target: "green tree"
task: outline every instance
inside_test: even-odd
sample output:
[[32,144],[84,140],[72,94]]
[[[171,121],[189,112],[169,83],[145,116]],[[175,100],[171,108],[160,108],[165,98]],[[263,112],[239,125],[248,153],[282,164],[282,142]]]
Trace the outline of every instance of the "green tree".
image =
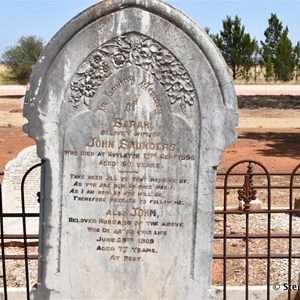
[[250,35],[246,34],[243,39],[242,48],[241,47],[242,61],[242,65],[241,70],[242,78],[246,79],[248,81],[250,78],[252,71],[253,67],[254,69],[256,65],[256,60],[257,42],[255,39],[251,40]]
[[298,81],[298,78],[300,74],[300,42],[298,42],[294,49],[295,65],[295,73],[296,81]]
[[22,36],[18,41],[17,46],[10,47],[6,50],[2,56],[2,63],[8,67],[8,79],[21,84],[27,84],[33,67],[37,60],[40,54],[43,49],[43,42],[41,38],[34,36]]
[[232,75],[234,79],[241,77],[247,78],[249,76],[249,72],[252,66],[254,66],[253,54],[255,50],[257,43],[255,39],[251,39],[250,35],[247,33],[245,33],[245,26],[241,26],[241,19],[236,16],[233,20],[231,17],[227,16],[226,20],[223,20],[223,31],[220,31],[220,33],[212,37],[216,45],[217,45],[229,67],[232,71]]
[[204,30],[211,39],[215,42],[216,36],[216,35],[210,32],[210,28],[208,27],[204,27]]
[[206,27],[203,28],[203,29],[210,37],[210,28],[206,26]]
[[258,43],[256,43],[253,55],[254,67],[254,81],[256,82],[259,75],[260,75],[261,71],[260,65],[261,57],[261,49],[259,47]]
[[265,38],[265,42],[261,41],[262,51],[262,58],[261,65],[263,68],[265,73],[265,77],[268,82],[270,78],[274,76],[274,70],[275,52],[278,44],[283,32],[283,27],[282,23],[278,18],[276,14],[271,14],[271,16],[268,21],[268,26],[264,33]]
[[279,40],[279,41],[275,50],[274,67],[275,75],[275,79],[283,81],[288,81],[292,79],[294,75],[295,63],[294,49],[292,45],[292,43],[288,37],[288,28],[286,27],[282,35]]

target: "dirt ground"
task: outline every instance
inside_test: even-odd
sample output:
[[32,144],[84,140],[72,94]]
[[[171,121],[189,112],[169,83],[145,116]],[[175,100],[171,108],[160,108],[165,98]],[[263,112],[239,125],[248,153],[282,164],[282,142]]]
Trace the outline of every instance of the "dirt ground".
[[[240,119],[239,124],[235,131],[237,132],[238,138],[234,143],[225,149],[219,169],[219,171],[224,171],[233,163],[239,160],[252,158],[261,162],[272,172],[290,172],[300,161],[300,96],[239,96]],[[4,170],[4,166],[9,160],[14,158],[24,148],[35,143],[23,132],[22,127],[27,121],[22,115],[21,100],[16,98],[0,98],[0,172]]]
[[19,152],[26,147],[34,144],[35,142],[24,133],[22,129],[23,125],[27,123],[27,120],[22,116],[23,112],[22,107],[22,102],[20,99],[12,98],[0,98],[0,172],[4,171],[5,164],[10,160],[16,157]]
[[230,165],[236,161],[244,159],[253,159],[261,162],[268,168],[270,172],[291,172],[294,167],[300,163],[300,96],[286,96],[239,96],[239,108],[240,116],[239,125],[235,130],[238,135],[238,139],[231,145],[225,149],[219,171],[225,171]]

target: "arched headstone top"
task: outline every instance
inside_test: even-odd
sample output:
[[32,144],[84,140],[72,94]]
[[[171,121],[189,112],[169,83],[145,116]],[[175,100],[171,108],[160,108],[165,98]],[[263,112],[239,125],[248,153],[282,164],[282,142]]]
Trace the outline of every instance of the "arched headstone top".
[[42,169],[40,247],[40,277],[32,299],[98,299],[100,294],[103,299],[210,299],[211,268],[214,202],[216,167],[220,161],[223,149],[235,139],[234,128],[237,124],[237,103],[234,88],[225,63],[218,50],[205,32],[186,16],[165,2],[157,0],[107,0],[94,5],[75,17],[60,30],[49,43],[42,54],[31,77],[24,104],[24,115],[29,120],[24,130],[37,141],[38,154],[45,162]]
[[[164,26],[170,25],[186,35],[186,37],[192,41],[202,53],[211,67],[213,74],[216,78],[216,83],[221,93],[224,106],[232,111],[237,111],[237,104],[234,90],[231,78],[224,60],[219,51],[204,31],[197,26],[191,19],[178,10],[163,1],[157,0],[115,0],[113,1],[103,1],[90,7],[73,18],[53,37],[46,47],[37,64],[31,77],[25,99],[24,112],[24,116],[28,118],[30,123],[33,115],[36,116],[33,112],[40,106],[41,102],[48,102],[43,96],[43,82],[45,82],[51,68],[55,63],[55,59],[64,48],[71,40],[76,39],[76,35],[81,31],[108,18],[113,20],[110,30],[116,33],[105,38],[106,35],[100,25],[98,30],[94,47],[107,43],[109,38],[116,39],[128,34],[132,28],[136,29],[140,29],[151,39],[155,38],[159,30],[152,30],[155,23],[155,18],[151,19],[150,15],[166,21]],[[142,11],[141,16],[131,24],[131,22],[123,23],[119,22],[124,12],[134,10],[134,9]],[[24,130],[39,143],[41,134],[39,132],[40,127],[36,129],[26,125]],[[182,47],[181,44],[174,44],[175,47]],[[190,103],[193,97],[185,102]],[[83,48],[89,45],[81,45]],[[92,52],[97,48],[89,50]]]

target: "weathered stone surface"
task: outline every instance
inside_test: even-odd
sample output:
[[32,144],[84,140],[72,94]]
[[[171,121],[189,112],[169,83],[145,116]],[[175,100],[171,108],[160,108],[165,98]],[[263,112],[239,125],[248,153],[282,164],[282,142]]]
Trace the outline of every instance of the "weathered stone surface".
[[235,139],[233,129],[237,124],[237,107],[235,93],[223,59],[207,35],[185,16],[164,2],[158,1],[117,0],[102,2],[88,9],[69,22],[52,40],[41,57],[30,83],[30,89],[25,97],[24,110],[29,122],[25,129],[37,142],[39,156],[46,161],[42,173],[41,211],[41,254],[39,284],[32,296],[36,299],[210,299],[213,222],[216,168],[220,160],[223,148]]
[[[36,155],[36,146],[30,146],[21,151],[16,158],[8,162],[5,167],[2,186],[3,202],[3,213],[22,213],[21,190],[21,182],[26,172],[32,167],[40,162],[40,158]],[[28,176],[25,182],[24,188],[25,210],[26,213],[39,213],[39,206],[37,193],[40,191],[40,167],[32,171]],[[19,216],[18,218],[4,218],[4,230],[5,234],[23,234],[23,229],[22,220]],[[38,234],[38,218],[26,218],[26,229],[28,234]]]

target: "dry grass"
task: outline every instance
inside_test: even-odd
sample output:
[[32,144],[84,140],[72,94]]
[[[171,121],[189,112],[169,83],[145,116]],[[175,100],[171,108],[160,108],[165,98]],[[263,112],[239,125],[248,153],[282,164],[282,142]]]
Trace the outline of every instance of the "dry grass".
[[4,77],[6,70],[7,70],[5,66],[0,64],[0,85],[2,85],[6,84]]
[[[256,69],[257,77],[255,81],[254,75],[255,74],[254,69],[254,68],[249,72],[251,73],[249,79],[250,80],[242,79],[238,79],[234,80],[234,84],[239,85],[291,85],[300,84],[300,76],[298,76],[298,80],[296,80],[296,75],[293,79],[293,80],[287,82],[281,81],[276,81],[273,79],[271,79],[268,81],[267,82],[264,76],[264,72],[259,68]],[[232,75],[230,68],[229,71]]]
[[8,79],[6,77],[8,70],[6,66],[2,64],[0,64],[0,85],[13,85],[18,84],[18,83]]
[[251,77],[248,81],[244,79],[238,79],[234,80],[234,84],[237,85],[293,85],[300,84],[300,77],[298,77],[298,80],[295,80],[295,78],[292,80],[287,82],[281,81],[277,81],[271,80],[267,81],[262,77],[264,76],[259,76],[256,81],[255,81],[253,77]]

